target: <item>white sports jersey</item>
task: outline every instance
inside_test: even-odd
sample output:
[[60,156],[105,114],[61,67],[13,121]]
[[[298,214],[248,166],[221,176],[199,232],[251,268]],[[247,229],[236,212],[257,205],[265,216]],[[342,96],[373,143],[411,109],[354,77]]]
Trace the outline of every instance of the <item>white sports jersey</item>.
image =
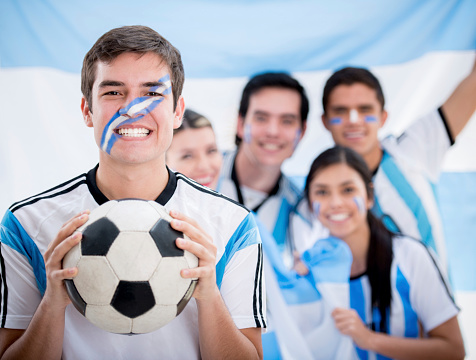
[[[288,234],[289,215],[298,200],[300,192],[298,188],[289,178],[282,174],[279,180],[269,195],[257,205],[253,199],[245,198],[242,194],[243,189],[241,188],[236,175],[234,166],[236,154],[236,151],[225,153],[219,181],[217,187],[218,191],[246,206],[255,212],[260,220],[268,230],[274,238],[288,266],[292,266],[292,250],[287,242]],[[249,191],[247,194],[252,195]]]
[[[390,136],[382,140],[383,158],[373,177],[375,193],[375,204],[372,211],[392,231],[421,240],[425,244],[437,253],[442,265],[442,269],[446,274],[448,268],[445,242],[442,224],[434,187],[437,181],[445,154],[453,142],[441,110],[435,111],[416,121],[399,137]],[[300,254],[320,238],[324,238],[329,235],[314,218],[306,199],[302,199],[297,206],[298,213],[292,214],[290,222],[292,240]]]
[[389,229],[420,240],[437,253],[442,263],[443,270],[447,272],[447,256],[442,223],[434,188],[439,176],[445,154],[453,142],[441,109],[439,109],[416,121],[399,137],[387,137],[381,143],[384,152],[382,160],[373,178],[375,193],[375,205],[373,209],[377,216],[383,216],[382,220]]
[[[391,310],[387,322],[390,335],[411,338],[416,338],[422,335],[419,330],[419,323],[421,323],[424,332],[423,336],[430,331],[458,314],[459,310],[455,304],[445,280],[438,267],[436,260],[421,242],[410,238],[397,236],[393,240],[393,259],[391,269]],[[380,322],[380,313],[371,307],[371,295],[368,277],[365,274],[350,280],[350,299],[351,307],[356,310],[366,325],[378,329]],[[357,349],[360,359],[387,359],[379,355],[358,349]]]
[[[1,302],[1,328],[26,329],[40,301],[46,287],[45,267],[43,257],[48,245],[55,237],[62,224],[81,211],[88,209],[92,210],[108,200],[99,190],[95,182],[96,168],[45,192],[14,204],[5,214],[0,228]],[[156,200],[168,210],[175,209],[196,220],[213,239],[217,249],[216,267],[217,283],[225,303],[235,323],[238,328],[265,327],[265,296],[263,291],[261,241],[253,216],[247,209],[236,204],[220,194],[200,185],[180,174],[169,171],[169,180],[165,189]],[[63,359],[200,359],[197,307],[193,297],[181,314],[167,325],[151,333],[130,336],[108,333],[94,326],[71,305],[67,306],[63,347]]]

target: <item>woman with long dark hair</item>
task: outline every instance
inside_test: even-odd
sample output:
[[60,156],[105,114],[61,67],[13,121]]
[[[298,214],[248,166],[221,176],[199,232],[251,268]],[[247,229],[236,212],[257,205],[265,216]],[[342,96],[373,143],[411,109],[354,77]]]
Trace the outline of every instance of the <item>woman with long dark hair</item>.
[[340,332],[353,338],[360,359],[367,359],[370,353],[380,354],[384,358],[407,359],[464,359],[464,346],[457,319],[458,309],[432,255],[422,243],[407,237],[391,233],[369,210],[373,205],[373,190],[370,173],[363,159],[355,152],[347,148],[337,146],[327,150],[317,157],[311,166],[305,186],[305,192],[311,209],[317,219],[329,230],[331,235],[340,239],[349,246],[353,257],[350,275],[350,309],[335,308],[332,313],[336,326]]

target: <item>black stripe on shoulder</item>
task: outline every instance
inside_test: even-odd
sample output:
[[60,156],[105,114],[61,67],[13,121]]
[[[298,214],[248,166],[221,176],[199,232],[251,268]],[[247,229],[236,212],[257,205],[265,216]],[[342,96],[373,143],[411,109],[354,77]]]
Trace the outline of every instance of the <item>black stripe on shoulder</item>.
[[455,144],[455,140],[450,130],[447,119],[443,111],[442,107],[438,107],[438,112],[442,120],[446,130],[450,143],[451,146]]
[[404,237],[410,240],[419,244],[425,249],[433,263],[437,271],[441,281],[442,282],[449,297],[457,308],[460,310],[456,303],[453,295],[441,271],[437,261],[434,255],[428,246],[421,241],[415,238],[408,236],[405,235]]
[[[28,198],[19,202],[14,203],[10,208],[10,210],[12,213],[21,208],[25,206],[33,204],[43,199],[53,198],[57,196],[62,195],[71,191],[83,184],[87,184],[86,177],[86,173],[76,177],[72,179],[50,189],[41,193]],[[68,184],[72,184],[72,185],[60,191],[54,192],[57,190],[64,187],[70,185]],[[78,180],[82,178],[82,180]]]
[[6,279],[5,268],[5,264],[2,252],[1,253],[2,246],[0,243],[0,262],[1,270],[0,277],[1,285],[0,285],[3,289],[3,294],[0,287],[0,294],[1,302],[3,305],[0,310],[1,316],[1,323],[0,328],[4,328],[5,326],[7,313],[8,303],[8,289]]
[[196,189],[214,196],[221,198],[239,206],[244,209],[248,212],[250,212],[250,210],[246,207],[238,202],[222,194],[211,189],[200,184],[180,173],[176,172],[175,173],[177,179],[185,181],[188,184]]

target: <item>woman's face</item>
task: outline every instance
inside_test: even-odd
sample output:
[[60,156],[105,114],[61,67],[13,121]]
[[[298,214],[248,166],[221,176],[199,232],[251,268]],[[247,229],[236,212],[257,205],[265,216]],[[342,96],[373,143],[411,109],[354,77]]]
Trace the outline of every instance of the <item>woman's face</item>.
[[327,167],[318,171],[309,186],[309,200],[315,215],[322,224],[329,229],[331,235],[343,239],[359,231],[368,226],[367,221],[367,213],[372,205],[372,201],[368,199],[368,195],[366,189],[365,184],[358,172],[346,164],[338,163]]
[[167,164],[173,169],[179,172],[205,186],[215,189],[217,184],[222,162],[222,156],[217,147],[214,133],[212,127],[201,127],[203,128],[193,129],[187,128],[177,133],[173,137],[172,143],[166,154]]

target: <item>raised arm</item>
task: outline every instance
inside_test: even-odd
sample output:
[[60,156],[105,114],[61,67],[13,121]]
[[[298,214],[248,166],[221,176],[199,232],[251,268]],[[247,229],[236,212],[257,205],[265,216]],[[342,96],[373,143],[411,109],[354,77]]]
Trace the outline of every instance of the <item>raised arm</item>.
[[81,213],[63,225],[56,238],[50,245],[44,256],[47,280],[46,291],[29,325],[26,330],[0,329],[0,353],[1,359],[43,359],[47,360],[54,359],[61,359],[65,320],[65,310],[70,301],[63,284],[63,279],[77,275],[77,268],[62,269],[62,259],[69,250],[81,240],[81,233],[73,234],[75,230],[86,222],[88,218],[87,213]]
[[456,138],[463,129],[473,114],[476,110],[476,58],[471,73],[459,84],[451,95],[442,106],[442,109],[445,116],[453,138]]

